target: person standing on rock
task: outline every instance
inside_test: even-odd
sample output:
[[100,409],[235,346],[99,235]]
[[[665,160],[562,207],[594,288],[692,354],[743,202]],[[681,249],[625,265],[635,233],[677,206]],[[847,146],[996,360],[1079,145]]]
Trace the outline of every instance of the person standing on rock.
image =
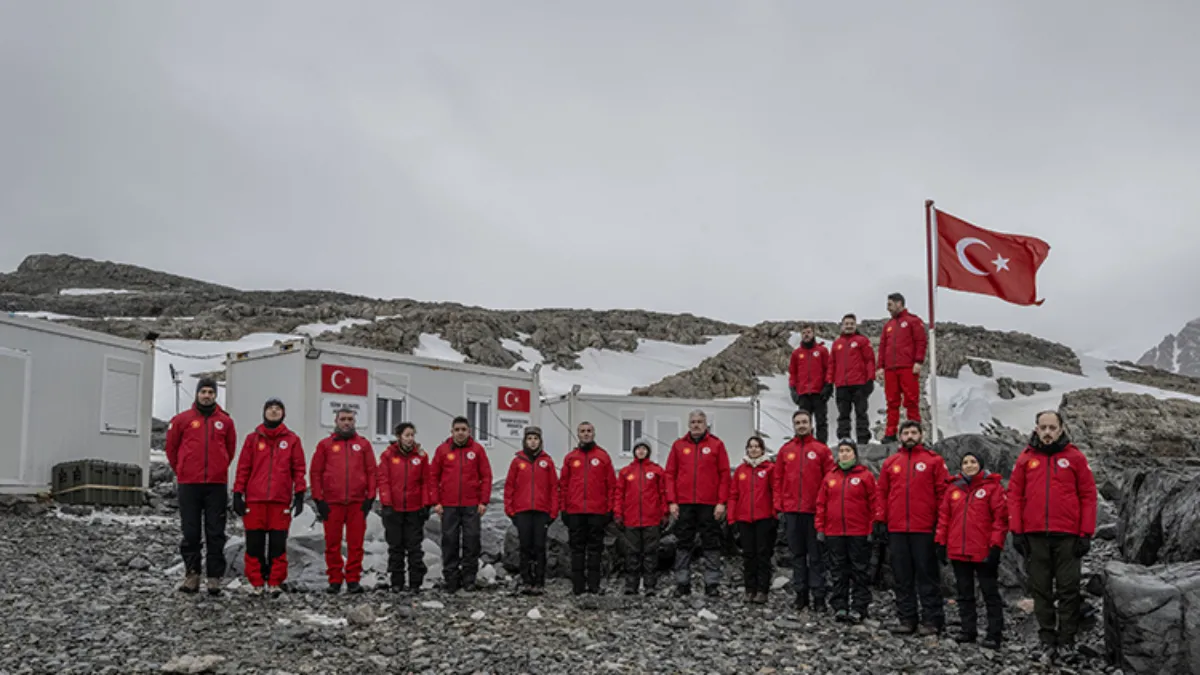
[[[922,444],[923,433],[919,422],[907,419],[900,427],[899,439],[901,444],[896,453],[884,460],[879,477],[876,504],[876,535],[887,534],[893,572],[898,624],[890,630],[896,634],[910,634],[917,632],[923,636],[940,634],[944,626],[943,601],[940,590],[940,573],[934,540],[939,508],[949,481],[949,475],[943,458]],[[920,608],[920,625],[918,630],[918,597]]]
[[935,539],[939,558],[944,563],[947,559],[951,562],[956,580],[957,602],[962,631],[953,638],[959,643],[974,643],[977,638],[977,617],[975,583],[977,579],[985,601],[988,622],[986,636],[980,646],[994,650],[999,649],[1003,632],[1003,602],[999,593],[998,572],[1004,542],[1008,534],[1009,512],[1000,474],[987,471],[978,455],[968,452],[962,458],[960,475],[953,480],[941,502]]
[[[377,464],[372,444],[356,432],[356,412],[349,408],[342,408],[335,412],[335,432],[319,442],[313,456],[310,473],[313,499],[324,528],[326,571],[329,584],[327,592],[333,594],[339,593],[344,580],[348,593],[362,593],[361,578],[367,515],[373,507],[377,489]],[[348,556],[344,562],[341,553],[344,533]]]
[[217,595],[221,593],[221,580],[226,570],[225,546],[226,538],[226,515],[228,508],[228,469],[236,454],[236,431],[233,421],[217,402],[217,382],[206,376],[198,381],[193,407],[172,417],[167,429],[165,451],[169,463],[176,476],[178,499],[182,530],[181,554],[185,568],[185,579],[179,590],[193,594],[199,591],[201,568],[201,535],[203,539],[208,594]]
[[761,437],[754,436],[747,440],[745,457],[734,473],[729,490],[728,509],[730,523],[738,526],[743,562],[743,577],[747,603],[766,604],[771,584],[771,564],[778,528],[773,490],[774,479],[772,473],[775,467],[767,456],[765,444]]
[[815,419],[816,427],[816,436],[822,444],[828,442],[828,402],[835,391],[831,375],[829,350],[821,343],[816,340],[814,326],[808,322],[801,326],[801,343],[792,353],[789,364],[789,388],[792,399],[799,409],[808,411]]
[[1018,457],[1009,481],[1008,503],[1014,547],[1024,558],[1044,655],[1052,660],[1067,652],[1068,658],[1073,660],[1080,619],[1082,559],[1089,551],[1096,526],[1098,502],[1095,480],[1086,457],[1068,438],[1061,416],[1055,410],[1037,414],[1036,427],[1029,444]]
[[411,422],[401,422],[395,429],[396,441],[390,444],[381,455],[377,469],[377,484],[386,541],[388,546],[388,566],[390,592],[397,593],[405,590],[405,575],[407,562],[408,588],[412,593],[419,593],[427,571],[423,554],[424,527],[434,500],[429,457],[416,440],[416,428]]
[[299,437],[284,424],[286,409],[281,399],[271,398],[265,402],[262,423],[245,438],[237,464],[233,501],[234,512],[243,519],[246,546],[244,560],[245,571],[254,594],[262,594],[265,585],[270,595],[278,595],[287,576],[287,540],[292,518],[302,513],[306,488],[306,460]]
[[775,483],[773,490],[776,511],[782,514],[788,546],[792,559],[792,585],[796,595],[795,607],[802,611],[808,608],[811,594],[813,611],[820,612],[825,610],[826,590],[823,548],[818,541],[815,515],[817,508],[817,498],[823,479],[834,467],[833,453],[825,444],[812,436],[811,414],[804,410],[797,410],[792,417],[795,436],[781,447],[776,457],[776,464],[772,473]]
[[859,463],[856,444],[848,437],[839,441],[837,465],[823,478],[816,502],[816,522],[820,537],[829,553],[831,578],[831,594],[830,603],[835,612],[835,621],[859,624],[867,617],[871,596],[869,572],[877,486],[875,478],[869,469]]
[[577,426],[578,446],[564,457],[559,484],[559,505],[563,515],[563,520],[568,529],[573,593],[578,596],[585,593],[601,594],[601,567],[606,526],[613,520],[613,503],[616,491],[615,470],[608,453],[595,443],[595,430],[591,423],[586,421]]
[[541,427],[532,426],[525,428],[522,450],[516,453],[510,465],[504,486],[504,511],[517,528],[520,559],[521,593],[539,596],[544,593],[546,564],[547,533],[551,523],[558,515],[558,475],[553,459],[543,451]]
[[638,594],[639,583],[643,583],[645,594],[649,596],[655,592],[657,583],[658,548],[662,530],[669,517],[669,511],[664,470],[652,460],[652,444],[647,438],[638,438],[633,447],[633,461],[619,472],[614,503],[614,517],[618,526],[622,527],[627,551],[625,566],[625,595]]
[[675,566],[675,578],[678,596],[691,594],[691,562],[695,539],[699,535],[705,563],[704,577],[705,593],[712,598],[718,596],[722,572],[720,555],[721,541],[721,521],[725,518],[731,471],[727,451],[723,441],[709,432],[706,414],[700,410],[693,410],[689,415],[689,433],[673,443],[666,466],[667,492],[671,516],[676,519],[677,552]]
[[851,428],[850,417],[852,406],[854,411],[856,436],[859,445],[868,444],[872,437],[869,421],[869,398],[875,387],[875,354],[869,339],[858,332],[856,315],[848,314],[843,317],[841,326],[842,334],[835,340],[830,355],[828,380],[834,383],[836,390],[835,398],[838,411],[837,434],[839,438],[849,437]]
[[455,593],[461,588],[469,592],[475,592],[482,543],[481,521],[490,500],[493,474],[485,448],[472,437],[470,421],[465,417],[459,416],[452,421],[451,436],[436,449],[431,468],[435,498],[434,510],[442,519],[442,546],[443,574],[446,592]]
[[907,420],[920,422],[920,391],[919,376],[926,357],[927,335],[925,325],[921,319],[907,310],[904,297],[900,292],[888,295],[887,308],[891,318],[885,325],[881,334],[879,349],[879,369],[878,376],[883,378],[886,402],[886,423],[884,443],[896,442],[900,406],[904,407]]

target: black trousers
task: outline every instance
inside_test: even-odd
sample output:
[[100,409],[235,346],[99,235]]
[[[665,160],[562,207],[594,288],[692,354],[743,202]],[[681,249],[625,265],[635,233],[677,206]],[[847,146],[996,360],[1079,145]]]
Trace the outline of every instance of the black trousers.
[[704,558],[704,582],[707,587],[719,584],[721,579],[721,562],[720,558],[721,536],[720,524],[714,517],[715,505],[697,504],[678,504],[679,514],[674,530],[677,540],[677,548],[675,570],[676,584],[683,586],[690,586],[690,577],[692,553],[698,533]]
[[551,520],[547,512],[530,510],[517,513],[512,520],[517,528],[519,543],[519,561],[522,583],[529,587],[541,587],[545,585],[547,535]]
[[272,562],[286,552],[289,530],[245,530],[246,552],[249,556],[259,559],[262,579],[269,583],[271,572]]
[[747,592],[769,592],[771,585],[771,565],[778,528],[778,521],[772,517],[751,522],[738,522],[743,564],[744,587]]
[[850,413],[853,406],[855,421],[856,440],[859,445],[869,443],[872,437],[868,418],[869,397],[873,390],[875,384],[871,381],[865,384],[837,387],[835,397],[838,412],[837,427],[837,435],[839,439],[850,437]]
[[987,620],[987,636],[999,641],[1003,632],[1003,606],[998,584],[998,568],[982,563],[952,560],[951,564],[955,575],[958,610],[963,634],[970,636],[977,636],[977,627],[976,578],[985,601]]
[[610,521],[609,514],[564,514],[563,519],[568,529],[571,564],[571,576],[574,593],[578,595],[586,591],[596,593],[600,590],[602,556],[604,549],[605,528]]
[[1034,611],[1039,627],[1039,639],[1046,644],[1065,646],[1072,645],[1078,633],[1082,599],[1080,588],[1082,572],[1082,558],[1075,558],[1073,550],[1077,538],[1069,535],[1043,534],[1029,534],[1028,538],[1030,551],[1026,561],[1026,567],[1031,595],[1034,601]]
[[205,556],[205,576],[212,578],[223,577],[226,570],[226,562],[224,550],[226,539],[226,521],[228,505],[228,490],[225,484],[206,483],[202,484],[178,484],[177,492],[182,528],[181,554],[187,573],[201,574],[202,532]]
[[854,611],[865,617],[871,600],[869,569],[871,547],[866,536],[828,536],[825,543],[830,559],[831,592],[830,597],[830,607],[836,611],[841,610]]
[[410,588],[416,589],[420,588],[427,570],[424,560],[422,547],[425,521],[420,510],[405,512],[395,511],[382,517],[388,549],[388,557],[387,568],[392,586],[403,586],[405,577],[406,563]]
[[789,550],[792,555],[792,586],[797,595],[807,597],[810,592],[818,603],[824,602],[826,592],[823,548],[817,538],[813,513],[792,513],[784,513],[785,532]]
[[643,582],[646,591],[653,591],[657,584],[657,571],[659,542],[661,537],[661,527],[657,525],[647,527],[633,528],[627,527],[622,531],[626,547],[625,580],[627,590],[637,591],[639,582]]
[[443,574],[447,589],[452,591],[456,590],[462,585],[473,585],[476,580],[481,549],[481,517],[476,506],[443,507],[442,526],[442,544]]
[[797,406],[799,410],[806,410],[811,414],[815,422],[815,434],[817,439],[824,443],[828,443],[828,401],[819,393],[798,395]]
[[918,599],[920,606],[920,622],[941,629],[944,625],[943,601],[940,590],[940,574],[933,533],[889,533],[889,544],[894,580],[894,591],[897,607],[897,615],[900,623],[911,624],[918,623]]

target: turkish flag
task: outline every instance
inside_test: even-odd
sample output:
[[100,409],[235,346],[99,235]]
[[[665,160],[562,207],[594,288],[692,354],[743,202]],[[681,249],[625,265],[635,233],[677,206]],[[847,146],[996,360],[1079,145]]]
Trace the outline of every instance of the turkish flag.
[[1040,305],[1045,301],[1037,298],[1036,276],[1050,249],[1049,244],[1035,237],[1001,233],[982,228],[935,209],[938,242],[937,257],[938,263],[937,286],[961,291],[994,296],[1017,305]]
[[531,398],[530,391],[526,389],[511,388],[502,386],[498,388],[498,410],[517,412],[529,413],[531,409]]
[[367,396],[369,373],[367,369],[354,367],[326,364],[321,364],[321,392],[353,396]]

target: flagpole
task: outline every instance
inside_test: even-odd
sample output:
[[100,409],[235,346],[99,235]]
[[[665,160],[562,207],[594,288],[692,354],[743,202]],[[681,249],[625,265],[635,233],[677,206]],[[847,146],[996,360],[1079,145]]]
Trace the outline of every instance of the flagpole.
[[938,423],[937,378],[936,325],[935,311],[936,307],[937,239],[937,226],[933,200],[925,200],[927,248],[928,315],[929,316],[927,361],[929,368],[928,377],[930,408],[931,442],[935,443],[939,440]]

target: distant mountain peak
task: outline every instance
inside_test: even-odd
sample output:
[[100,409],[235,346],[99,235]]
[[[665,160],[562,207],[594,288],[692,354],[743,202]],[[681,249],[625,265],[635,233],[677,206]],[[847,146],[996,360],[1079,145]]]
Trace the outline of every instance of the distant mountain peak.
[[1160,344],[1148,350],[1138,361],[1137,365],[1150,366],[1168,372],[1194,377],[1200,377],[1200,317],[1188,322],[1177,334],[1165,336]]

